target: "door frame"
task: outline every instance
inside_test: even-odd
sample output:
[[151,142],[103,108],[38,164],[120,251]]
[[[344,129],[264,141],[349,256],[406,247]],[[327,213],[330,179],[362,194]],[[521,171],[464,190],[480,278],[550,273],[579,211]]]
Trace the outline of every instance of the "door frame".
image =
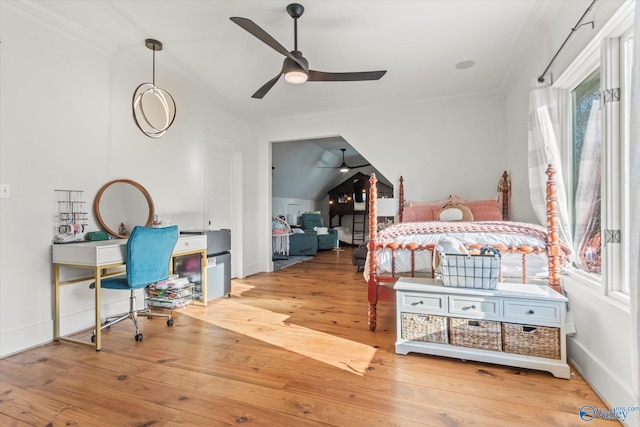
[[210,185],[211,177],[210,160],[214,150],[222,151],[232,155],[232,162],[231,183],[232,187],[231,196],[231,214],[232,220],[231,233],[232,255],[232,278],[240,277],[244,277],[243,259],[243,233],[242,229],[243,219],[243,205],[242,201],[243,175],[243,167],[244,159],[243,152],[237,149],[237,143],[222,136],[209,132],[205,132],[203,146],[203,209],[202,228],[206,230],[211,229],[210,213],[211,195],[211,190]]

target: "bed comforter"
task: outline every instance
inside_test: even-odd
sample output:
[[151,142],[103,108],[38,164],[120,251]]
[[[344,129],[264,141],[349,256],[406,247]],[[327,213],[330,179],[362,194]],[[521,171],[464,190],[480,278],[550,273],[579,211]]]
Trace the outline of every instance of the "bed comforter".
[[[379,232],[377,238],[377,244],[400,243],[412,243],[423,244],[436,243],[445,235],[450,236],[466,244],[477,244],[490,246],[501,245],[509,247],[528,246],[541,248],[543,252],[539,254],[534,253],[526,255],[528,277],[536,278],[546,278],[548,270],[546,251],[546,229],[540,225],[507,221],[445,222],[437,221],[415,222],[395,224]],[[502,258],[502,272],[503,278],[522,278],[522,253],[503,253]],[[415,263],[416,273],[423,275],[430,275],[432,266],[432,255],[429,250],[415,252]],[[387,274],[391,273],[392,253],[391,249],[377,249],[376,254],[378,262],[378,274]],[[395,266],[396,273],[406,273],[411,271],[411,255],[409,250],[396,250]],[[561,242],[563,257],[561,263],[562,267],[568,262],[570,251],[566,244]],[[368,260],[364,271],[366,279],[369,271]]]

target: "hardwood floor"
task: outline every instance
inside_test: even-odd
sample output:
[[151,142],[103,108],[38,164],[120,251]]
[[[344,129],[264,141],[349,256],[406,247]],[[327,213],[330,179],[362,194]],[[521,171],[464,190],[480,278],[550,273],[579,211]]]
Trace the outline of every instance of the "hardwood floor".
[[[100,352],[70,343],[50,343],[0,360],[0,426],[200,426],[235,425],[276,426],[463,426],[583,426],[578,414],[580,406],[606,407],[579,375],[574,374],[570,380],[556,379],[550,373],[415,354],[404,356],[394,354],[395,322],[393,303],[379,304],[377,332],[370,333],[367,326],[366,286],[361,274],[351,264],[351,249],[321,252],[314,259],[274,273],[262,273],[233,282],[232,297],[214,300],[207,307],[191,306],[175,313],[175,325],[170,329],[162,319],[141,319],[144,341],[134,342],[131,322],[114,326],[103,333],[103,348]],[[616,425],[595,418],[589,425]]]

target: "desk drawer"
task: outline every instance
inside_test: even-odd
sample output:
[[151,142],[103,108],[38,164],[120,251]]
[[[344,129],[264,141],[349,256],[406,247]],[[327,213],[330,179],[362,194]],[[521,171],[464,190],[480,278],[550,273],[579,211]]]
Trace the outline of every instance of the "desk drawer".
[[458,316],[468,316],[473,318],[492,319],[499,319],[500,315],[500,299],[496,298],[471,297],[459,296],[449,296],[449,313]]
[[511,322],[540,324],[538,323],[551,324],[555,324],[559,325],[561,321],[561,310],[562,308],[560,303],[549,303],[526,300],[504,300],[504,320]]
[[446,296],[435,294],[418,294],[400,293],[400,297],[398,302],[401,311],[419,312],[426,313],[434,313],[447,314],[447,304]]
[[207,248],[206,236],[202,235],[198,235],[196,236],[180,237],[177,242],[174,249],[173,254],[176,255],[185,252],[195,251],[199,250],[203,250]]

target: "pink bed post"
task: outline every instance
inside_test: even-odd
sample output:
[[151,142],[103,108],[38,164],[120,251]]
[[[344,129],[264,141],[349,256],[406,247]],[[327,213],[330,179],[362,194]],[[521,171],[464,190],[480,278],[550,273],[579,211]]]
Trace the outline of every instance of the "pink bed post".
[[377,232],[377,179],[374,172],[370,175],[369,204],[369,230],[368,253],[369,268],[368,291],[368,326],[371,331],[375,331],[377,324],[377,304],[378,298],[377,289],[378,285],[377,268],[377,260],[375,255],[375,251]]
[[558,220],[558,213],[555,178],[556,170],[549,164],[545,174],[548,176],[546,188],[547,232],[547,246],[548,264],[549,286],[561,294],[560,275],[561,248],[559,243]]

